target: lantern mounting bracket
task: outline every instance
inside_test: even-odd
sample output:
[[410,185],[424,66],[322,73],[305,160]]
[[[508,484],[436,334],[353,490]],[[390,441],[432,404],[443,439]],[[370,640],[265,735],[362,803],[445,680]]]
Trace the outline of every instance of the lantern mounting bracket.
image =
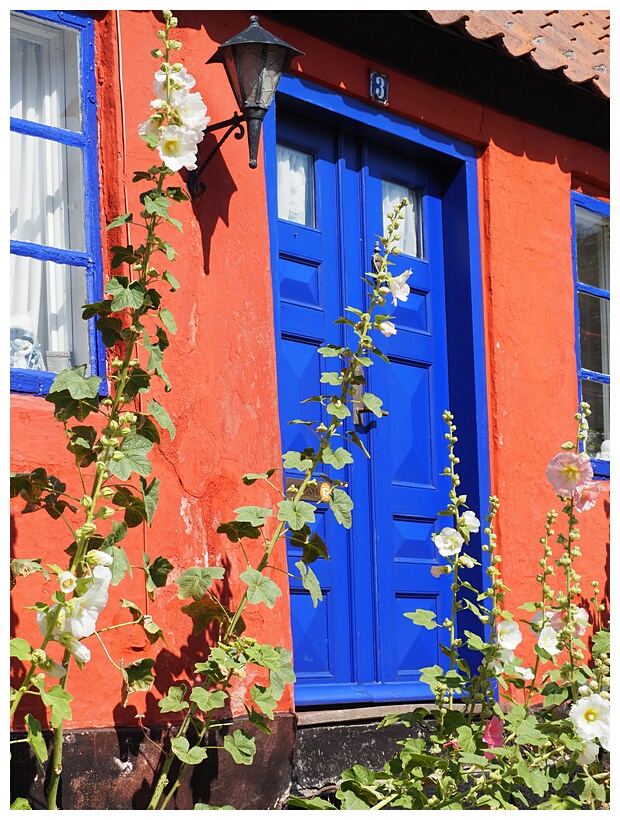
[[199,181],[200,177],[208,164],[218,151],[229,136],[236,130],[235,139],[242,139],[245,134],[245,129],[243,124],[246,119],[244,115],[235,112],[232,118],[205,127],[205,133],[210,133],[227,127],[227,130],[214,147],[206,158],[197,169],[189,172],[187,182],[188,190],[193,200],[206,191],[206,186],[204,182]]

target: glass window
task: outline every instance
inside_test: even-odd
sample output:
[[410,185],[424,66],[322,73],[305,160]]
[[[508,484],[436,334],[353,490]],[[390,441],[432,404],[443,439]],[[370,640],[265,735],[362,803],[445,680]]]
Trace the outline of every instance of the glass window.
[[413,257],[424,258],[424,252],[422,238],[422,217],[421,196],[420,192],[398,183],[382,179],[383,226],[384,235],[387,235],[387,228],[390,221],[388,217],[396,205],[406,198],[409,204],[401,212],[404,218],[401,223],[400,232],[401,238],[397,245],[402,252]]
[[312,155],[278,143],[277,148],[277,164],[278,218],[283,219],[315,228],[314,185],[314,159]]
[[574,193],[574,251],[577,295],[579,372],[581,400],[590,403],[589,430],[584,450],[594,459],[595,472],[599,477],[609,475],[610,443],[610,351],[609,337],[610,317],[610,283],[609,204]]
[[99,228],[96,107],[94,89],[93,20],[85,15],[69,12],[35,11],[11,14],[10,61],[11,140],[10,145],[10,343],[11,389],[30,392],[47,392],[56,372],[68,367],[86,364],[88,372],[101,371],[100,353],[89,346],[89,338],[96,339],[80,316],[84,303],[101,299],[102,279]]

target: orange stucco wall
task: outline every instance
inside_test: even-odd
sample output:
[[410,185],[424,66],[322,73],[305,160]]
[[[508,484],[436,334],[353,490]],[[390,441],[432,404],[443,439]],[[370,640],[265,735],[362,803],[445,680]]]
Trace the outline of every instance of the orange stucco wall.
[[[601,150],[523,123],[292,30],[264,19],[265,27],[306,53],[291,68],[313,81],[366,101],[368,69],[382,70],[390,76],[390,109],[393,113],[479,146],[479,186],[492,492],[502,501],[497,528],[510,609],[538,596],[535,575],[546,511],[558,504],[543,472],[562,441],[574,438],[577,389],[570,217],[570,188],[606,197],[609,189],[609,156]],[[169,300],[179,328],[165,362],[174,390],[161,398],[178,428],[174,442],[166,437],[154,455],[154,474],[163,481],[154,528],[130,531],[134,550],[168,557],[180,571],[199,562],[221,563],[241,572],[242,555],[214,530],[242,503],[273,504],[267,491],[242,486],[241,474],[280,465],[274,337],[264,171],[248,169],[247,142],[229,139],[208,168],[206,193],[197,201],[179,206],[174,215],[183,222],[184,233],[169,236],[180,257],[173,269],[182,289]],[[103,220],[137,207],[137,186],[130,184],[132,172],[148,166],[152,158],[137,134],[138,124],[147,118],[156,62],[148,55],[161,24],[153,12],[120,11],[102,15],[97,24],[98,75],[101,112],[100,147]],[[219,44],[247,26],[250,12],[178,12],[182,60],[194,76],[214,122],[231,116],[234,103],[221,65],[204,65]],[[11,396],[12,470],[26,470],[41,464],[60,477],[71,475],[70,459],[50,405],[38,397]],[[136,698],[123,710],[118,691],[96,669],[104,654],[91,638],[92,660],[82,674],[92,696],[88,705],[74,705],[73,726],[132,725],[137,709],[156,719],[152,695]],[[205,639],[191,637],[191,621],[181,613],[175,586],[167,586],[148,607],[170,639],[159,654],[158,668],[170,681],[206,651]],[[608,596],[609,484],[605,485],[595,508],[581,517],[583,593],[590,594],[586,581],[596,577]],[[12,504],[12,549],[14,556],[57,559],[64,545],[64,533],[42,514],[20,517],[20,503]],[[287,595],[272,609],[253,607],[245,620],[259,640],[291,646]],[[12,606],[17,635],[37,639],[33,616],[22,607],[45,596],[38,575],[19,581]],[[144,638],[135,630],[118,630],[105,639],[113,657],[129,663],[146,654]],[[123,589],[122,596],[148,606],[137,578]],[[127,611],[108,606],[104,614],[110,623],[125,621]],[[120,231],[103,239],[109,245],[125,240]],[[285,712],[294,706],[290,691],[280,705]],[[275,564],[284,568],[283,549],[275,555]]]

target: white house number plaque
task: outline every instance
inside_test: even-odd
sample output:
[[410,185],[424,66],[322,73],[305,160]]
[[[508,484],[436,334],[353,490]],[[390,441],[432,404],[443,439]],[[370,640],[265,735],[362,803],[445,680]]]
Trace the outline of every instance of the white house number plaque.
[[387,105],[388,101],[389,81],[386,75],[375,72],[370,72],[370,98],[383,105]]

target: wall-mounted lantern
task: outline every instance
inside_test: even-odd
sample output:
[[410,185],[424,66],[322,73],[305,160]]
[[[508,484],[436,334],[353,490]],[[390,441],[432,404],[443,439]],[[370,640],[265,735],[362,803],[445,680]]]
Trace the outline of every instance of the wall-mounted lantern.
[[271,34],[259,25],[257,16],[251,16],[251,26],[221,45],[207,63],[223,63],[240,111],[227,120],[208,126],[204,132],[212,132],[224,128],[228,129],[199,168],[189,173],[188,186],[191,196],[195,197],[204,192],[205,186],[199,179],[206,166],[230,134],[236,130],[235,138],[241,139],[245,132],[243,123],[247,123],[249,150],[249,167],[256,168],[262,121],[272,102],[283,71],[287,69],[294,57],[303,53]]

